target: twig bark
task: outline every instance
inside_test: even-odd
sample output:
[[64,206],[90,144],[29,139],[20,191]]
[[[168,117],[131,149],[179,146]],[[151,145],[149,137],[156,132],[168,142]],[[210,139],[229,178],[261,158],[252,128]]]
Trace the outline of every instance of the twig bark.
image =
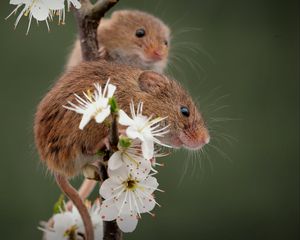
[[[80,10],[75,10],[75,16],[77,23],[79,34],[81,46],[82,56],[84,61],[91,61],[99,59],[99,48],[97,38],[97,29],[101,19],[109,9],[113,7],[119,0],[98,0],[95,4],[91,4],[90,0],[81,0],[82,6]],[[110,146],[105,157],[107,161],[112,154],[113,150],[117,149],[118,139],[117,114],[112,112],[112,122],[110,130],[110,134],[109,138]],[[104,240],[122,240],[122,233],[118,227],[115,221],[108,222],[104,221]],[[102,163],[100,166],[100,174],[102,181],[108,178],[107,169]]]
[[119,0],[98,0],[94,5],[88,0],[82,0],[81,2],[82,6],[79,10],[75,10],[75,15],[77,22],[80,39],[82,54],[83,60],[88,61],[96,60],[99,56],[98,51],[97,30],[99,23],[101,19],[109,9],[113,7]]

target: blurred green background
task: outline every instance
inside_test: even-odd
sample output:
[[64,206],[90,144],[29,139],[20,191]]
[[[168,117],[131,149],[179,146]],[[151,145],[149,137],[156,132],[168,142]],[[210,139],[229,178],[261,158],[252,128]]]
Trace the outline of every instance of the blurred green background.
[[[212,141],[200,154],[178,151],[168,158],[162,160],[166,166],[160,170],[158,177],[161,187],[167,191],[156,195],[163,207],[155,209],[156,218],[145,215],[134,233],[125,235],[125,239],[220,239],[224,240],[247,239],[299,239],[299,233],[299,31],[299,1],[233,0],[190,0],[180,1],[164,0],[122,0],[115,9],[134,8],[150,12],[163,19],[173,29],[172,59],[168,72],[184,84],[198,101],[211,129]],[[52,178],[40,163],[34,145],[32,133],[32,123],[36,106],[49,87],[61,73],[76,32],[72,14],[68,14],[67,24],[61,28],[52,23],[49,35],[43,22],[38,26],[33,22],[29,36],[25,36],[28,19],[23,18],[17,29],[13,30],[14,16],[7,21],[3,20],[13,8],[6,0],[0,2],[0,72],[1,136],[0,140],[1,158],[1,195],[0,213],[1,239],[41,239],[41,232],[36,229],[40,220],[45,220],[50,216],[53,204],[59,196],[59,191]],[[79,184],[79,179],[73,184]]]

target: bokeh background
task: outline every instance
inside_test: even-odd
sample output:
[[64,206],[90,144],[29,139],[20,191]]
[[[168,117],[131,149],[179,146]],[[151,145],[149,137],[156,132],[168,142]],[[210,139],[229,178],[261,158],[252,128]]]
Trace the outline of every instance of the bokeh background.
[[[161,0],[122,0],[113,10],[131,8],[147,11],[163,19],[173,29],[172,56],[168,73],[174,76],[186,86],[198,102],[211,130],[212,142],[199,154],[178,151],[168,158],[162,160],[165,164],[158,176],[161,187],[167,191],[156,195],[163,207],[155,209],[156,218],[145,215],[134,233],[125,235],[125,239],[210,239],[234,240],[241,239],[299,239],[299,233],[299,27],[299,1],[235,0],[187,0],[183,1]],[[37,228],[39,221],[50,217],[53,205],[60,193],[52,178],[40,163],[33,143],[32,124],[36,106],[49,87],[62,72],[66,58],[77,32],[72,15],[68,15],[67,24],[61,28],[51,23],[51,33],[47,33],[45,24],[32,24],[30,35],[26,36],[27,18],[22,19],[17,31],[13,29],[14,17],[6,21],[4,19],[13,8],[7,1],[0,2],[0,99],[1,111],[0,164],[1,194],[0,215],[1,239],[41,239],[41,233]],[[82,179],[76,179],[73,184],[77,185]]]

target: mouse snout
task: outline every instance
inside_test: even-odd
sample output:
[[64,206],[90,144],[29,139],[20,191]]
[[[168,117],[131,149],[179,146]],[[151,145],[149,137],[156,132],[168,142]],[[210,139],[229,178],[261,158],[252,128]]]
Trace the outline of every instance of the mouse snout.
[[194,129],[190,129],[186,130],[180,134],[180,138],[186,148],[194,150],[197,150],[201,148],[210,142],[210,136],[208,130],[204,127],[199,127],[201,128]]
[[149,59],[156,61],[159,61],[164,59],[166,55],[166,51],[163,49],[159,47],[155,46],[152,44],[148,46],[149,47],[145,49],[145,52]]

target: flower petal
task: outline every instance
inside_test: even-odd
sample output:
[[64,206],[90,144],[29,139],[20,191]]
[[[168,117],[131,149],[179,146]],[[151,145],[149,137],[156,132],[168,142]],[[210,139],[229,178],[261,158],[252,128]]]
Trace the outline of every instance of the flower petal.
[[13,5],[18,5],[23,3],[25,1],[21,0],[10,0],[10,2],[9,3]]
[[39,21],[43,21],[47,19],[49,15],[49,8],[44,4],[40,1],[39,1],[35,3],[34,3],[31,9],[32,16]]
[[142,134],[137,131],[136,128],[135,128],[131,126],[129,126],[126,130],[126,134],[129,138],[134,139],[138,138],[142,141],[144,141],[145,140]]
[[91,115],[88,113],[86,114],[84,114],[80,123],[79,128],[79,129],[83,130],[86,125],[88,124],[91,119]]
[[54,10],[61,10],[65,8],[64,1],[65,0],[52,0],[50,1],[43,1],[44,3],[49,9]]
[[[126,167],[128,168],[129,172],[133,178],[141,179],[145,179],[149,174],[151,170],[151,163],[150,161],[143,158],[134,156],[130,156],[130,154],[129,154],[122,159],[124,159],[126,163]],[[134,159],[134,162],[131,160]]]
[[118,213],[118,209],[116,207],[113,202],[113,200],[104,200],[101,206],[100,215],[104,222],[105,221],[111,221],[117,218]]
[[137,225],[138,221],[138,217],[135,215],[125,215],[117,218],[117,222],[118,226],[122,231],[126,233],[127,232],[133,232],[135,229]]
[[122,110],[120,110],[119,113],[119,123],[122,125],[128,126],[134,123],[132,119]]
[[112,180],[114,179],[108,178],[102,183],[99,191],[100,195],[105,199],[108,199],[112,197],[116,192],[116,190],[115,189],[120,185],[116,182]]
[[96,115],[95,119],[97,123],[102,123],[110,114],[110,107],[106,107],[108,108],[103,109],[100,113]]
[[154,154],[154,144],[152,140],[148,139],[142,142],[142,147],[141,145],[142,149],[143,155],[146,160],[151,160],[149,159],[153,158]]
[[156,204],[154,199],[152,195],[147,196],[140,192],[143,192],[143,190],[138,189],[136,193],[137,194],[141,197],[139,197],[138,205],[140,212],[140,213],[144,213],[149,212],[153,210]]
[[[146,194],[151,194],[157,189],[159,185],[156,178],[151,176],[148,176],[145,180],[140,183],[144,185],[143,186],[145,190],[148,193]],[[147,185],[148,187],[148,188],[146,187]]]
[[107,98],[111,98],[113,95],[116,89],[116,86],[111,84],[110,85],[109,83],[108,88]]
[[108,169],[108,174],[111,180],[115,182],[115,183],[120,185],[124,181],[128,178],[128,171],[124,164],[123,165],[123,166],[113,171],[109,168]]
[[115,170],[121,167],[123,163],[122,160],[121,152],[119,151],[118,151],[114,153],[110,158],[108,162],[108,168],[112,170]]
[[67,230],[70,227],[75,224],[75,222],[72,216],[72,213],[70,212],[63,212],[65,213],[55,214],[53,217],[54,224],[53,227],[54,228],[56,232],[63,232]]

